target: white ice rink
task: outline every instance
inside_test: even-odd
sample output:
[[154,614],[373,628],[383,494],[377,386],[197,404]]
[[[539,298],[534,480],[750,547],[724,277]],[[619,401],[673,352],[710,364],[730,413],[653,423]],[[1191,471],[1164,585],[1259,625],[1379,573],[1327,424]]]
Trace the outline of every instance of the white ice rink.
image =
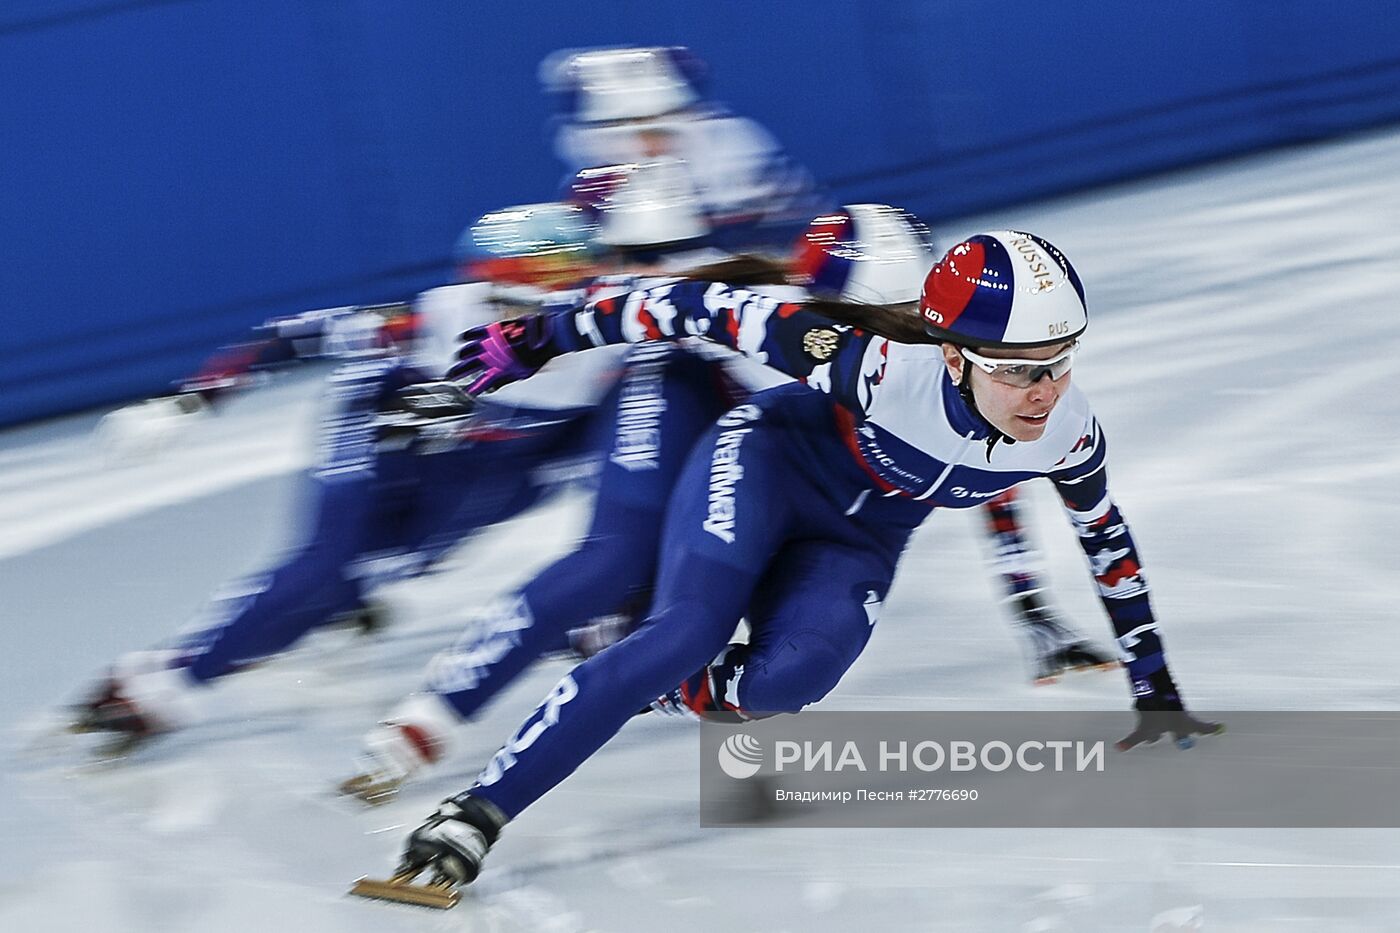
[[[219,582],[266,562],[291,528],[296,470],[305,460],[320,371],[303,373],[238,400],[154,461],[103,467],[90,438],[96,414],[0,432],[0,623],[3,627],[4,760],[0,780],[0,931],[393,933],[397,931],[818,931],[891,930],[1142,933],[1165,911],[1197,906],[1209,933],[1400,931],[1400,830],[981,830],[699,830],[696,727],[645,716],[506,831],[465,904],[443,914],[344,897],[351,879],[390,870],[404,834],[443,797],[460,789],[564,669],[539,665],[468,731],[464,753],[388,807],[364,812],[333,797],[366,728],[402,694],[470,609],[525,577],[572,539],[584,512],[578,498],[556,504],[467,544],[443,573],[388,592],[399,623],[376,642],[328,634],[217,689],[213,719],[110,769],[75,768],[71,759],[20,755],[32,727],[122,651],[158,641],[191,616]],[[1042,233],[1074,258],[1088,290],[1092,322],[1074,378],[1088,391],[1109,437],[1112,487],[1142,549],[1174,671],[1196,709],[1400,709],[1400,130],[1259,156],[961,222],[936,231],[942,243],[976,228],[1010,225]],[[1128,709],[1121,675],[1086,675],[1034,690],[987,571],[978,515],[947,513],[930,520],[906,558],[871,646],[820,709]],[[1048,485],[1029,495],[1057,600],[1079,627],[1106,642],[1110,633],[1070,530]]]

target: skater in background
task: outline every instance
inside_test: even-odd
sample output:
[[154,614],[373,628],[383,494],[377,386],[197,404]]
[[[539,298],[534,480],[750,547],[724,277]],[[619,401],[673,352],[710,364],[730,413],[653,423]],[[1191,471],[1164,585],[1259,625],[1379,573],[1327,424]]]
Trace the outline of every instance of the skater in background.
[[605,166],[636,164],[669,164],[687,177],[698,198],[713,242],[730,251],[751,251],[758,246],[786,246],[814,213],[830,206],[817,196],[809,174],[786,155],[774,137],[754,120],[733,114],[725,106],[706,97],[708,70],[698,56],[685,47],[626,47],[559,51],[548,57],[539,68],[542,85],[556,101],[555,150],[572,180],[577,173]]
[[[687,353],[672,367],[660,358],[676,353],[672,348],[611,348],[552,365],[539,382],[477,402],[449,383],[435,382],[461,330],[537,304],[578,270],[616,269],[626,282],[639,273],[673,270],[720,255],[677,233],[704,226],[693,203],[669,202],[659,211],[635,197],[604,206],[595,223],[570,204],[528,205],[490,213],[475,224],[460,248],[463,273],[477,281],[424,292],[400,333],[414,338],[374,352],[334,373],[317,445],[318,461],[307,478],[301,540],[274,566],[228,585],[202,617],[170,646],[125,654],[74,714],[76,731],[116,733],[124,739],[112,752],[200,719],[202,688],[285,650],[310,631],[347,618],[370,630],[383,625],[383,612],[371,596],[381,585],[425,573],[470,534],[518,514],[558,488],[619,469],[628,477],[589,534],[597,550],[614,536],[612,529],[665,502],[666,486],[652,488],[649,471],[675,470],[689,446],[678,435],[689,416],[699,431],[734,401],[734,393],[784,380],[758,364],[727,353],[727,380],[715,360]],[[508,668],[466,702],[480,705],[542,652],[570,650],[569,629],[595,620],[573,582],[554,599],[541,584],[535,598],[559,624],[496,666]],[[246,345],[257,352],[225,352],[219,359],[309,359],[326,345],[311,327],[340,318],[318,313],[269,323],[270,336]],[[620,568],[612,588],[595,588],[602,621],[617,615],[651,579],[645,561]],[[470,630],[488,639],[513,630],[508,601],[485,611]],[[643,421],[669,407],[673,432],[664,452],[642,449],[655,430]],[[459,669],[433,677],[458,689],[479,676]],[[221,391],[230,391],[254,370],[247,366],[220,379]],[[577,295],[612,287],[605,277],[583,281]],[[578,635],[585,642],[608,630],[601,622]],[[295,322],[300,347],[290,346],[288,321]],[[211,384],[203,378],[185,384],[191,393]],[[483,656],[457,651],[454,662]]]
[[547,291],[581,281],[599,272],[594,251],[595,217],[573,204],[549,202],[507,208],[486,214],[467,228],[456,248],[457,283],[427,290],[411,301],[320,309],[271,318],[253,329],[247,338],[217,349],[193,375],[175,381],[170,394],[127,405],[103,417],[98,428],[99,439],[109,455],[119,460],[151,455],[172,442],[193,423],[266,380],[273,373],[309,361],[396,358],[424,374],[424,380],[440,374],[452,363],[456,335],[500,306],[535,302]]
[[[425,291],[413,306],[407,340],[349,363],[330,378],[316,446],[317,459],[303,483],[299,539],[274,565],[223,588],[203,615],[166,647],[125,654],[74,715],[77,730],[118,733],[134,743],[197,719],[199,688],[284,650],[312,630],[346,619],[368,630],[383,625],[383,612],[371,595],[380,585],[424,573],[469,534],[520,513],[554,490],[595,476],[599,402],[618,385],[625,348],[584,355],[547,373],[537,387],[478,403],[449,383],[433,382],[444,373],[456,333],[537,301],[575,269],[591,270],[591,242],[572,205],[530,205],[489,213],[475,226],[477,245],[466,267],[477,281]],[[303,337],[302,358],[324,347],[324,337]],[[329,314],[289,318],[300,326],[336,320]],[[260,349],[286,338],[274,336],[248,345]],[[198,392],[207,382],[192,379],[186,391]]]

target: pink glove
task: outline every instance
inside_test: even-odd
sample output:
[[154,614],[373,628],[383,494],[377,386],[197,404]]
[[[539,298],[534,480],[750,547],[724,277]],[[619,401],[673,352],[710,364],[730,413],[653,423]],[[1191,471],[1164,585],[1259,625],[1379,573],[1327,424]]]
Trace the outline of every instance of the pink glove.
[[448,372],[448,377],[462,384],[467,393],[474,396],[491,391],[534,374],[547,362],[560,352],[551,343],[553,319],[545,315],[533,315],[468,329],[458,337],[462,344],[456,355],[457,361]]

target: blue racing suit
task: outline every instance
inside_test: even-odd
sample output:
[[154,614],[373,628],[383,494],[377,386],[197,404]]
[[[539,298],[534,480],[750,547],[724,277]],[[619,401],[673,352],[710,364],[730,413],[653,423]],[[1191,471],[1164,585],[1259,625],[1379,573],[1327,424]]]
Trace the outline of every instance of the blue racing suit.
[[[1082,393],[1072,387],[1060,398],[1039,441],[1008,443],[965,403],[946,372],[939,346],[902,344],[829,321],[799,304],[716,283],[666,282],[619,296],[607,296],[555,314],[552,339],[560,352],[624,342],[699,336],[744,353],[807,384],[768,389],[721,417],[694,449],[668,506],[656,592],[646,620],[635,633],[572,670],[485,767],[473,792],[513,817],[579,766],[639,709],[681,684],[681,700],[693,709],[722,710],[744,716],[796,711],[826,695],[862,651],[910,534],[935,507],[972,508],[1027,480],[1048,476],[1062,496],[1091,566],[1135,684],[1165,664],[1134,542],[1107,490],[1104,436]],[[728,645],[738,619],[747,613],[753,633],[748,645]]]

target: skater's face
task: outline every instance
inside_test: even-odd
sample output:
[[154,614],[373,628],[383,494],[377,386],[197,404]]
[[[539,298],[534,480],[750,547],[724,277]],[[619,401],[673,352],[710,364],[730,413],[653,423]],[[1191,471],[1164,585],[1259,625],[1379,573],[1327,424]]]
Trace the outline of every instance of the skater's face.
[[[1047,372],[1029,386],[1018,387],[999,380],[968,361],[956,346],[943,344],[945,363],[954,382],[961,381],[965,369],[970,370],[971,389],[979,412],[991,424],[1013,440],[1026,442],[1038,440],[1043,434],[1051,412],[1070,385],[1071,373],[1067,368],[1057,379]],[[1039,360],[1050,361],[1065,354],[1071,347],[1071,341],[1037,349],[1012,349],[978,348],[974,351],[978,356],[989,359]]]
[[673,154],[675,147],[675,141],[672,133],[664,129],[651,127],[640,129],[636,137],[638,146],[643,156],[649,159],[657,159]]

